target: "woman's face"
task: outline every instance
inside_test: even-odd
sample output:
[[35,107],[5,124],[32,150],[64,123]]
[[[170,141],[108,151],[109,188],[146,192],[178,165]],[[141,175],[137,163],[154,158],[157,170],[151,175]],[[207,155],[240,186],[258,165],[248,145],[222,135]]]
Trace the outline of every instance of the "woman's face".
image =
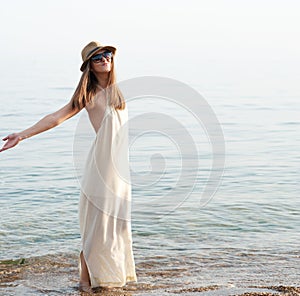
[[91,69],[96,73],[109,73],[111,70],[112,63],[111,65],[113,55],[110,51],[104,50],[102,50],[93,56],[90,63],[91,65]]

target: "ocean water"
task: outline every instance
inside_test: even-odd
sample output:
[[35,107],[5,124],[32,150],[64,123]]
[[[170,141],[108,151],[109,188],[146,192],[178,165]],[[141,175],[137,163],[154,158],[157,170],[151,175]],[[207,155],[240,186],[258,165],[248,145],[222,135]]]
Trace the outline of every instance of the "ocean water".
[[[276,91],[271,95],[252,96],[226,86],[217,88],[204,88],[196,84],[189,87],[203,95],[217,117],[224,137],[219,137],[217,143],[212,143],[206,129],[197,120],[203,106],[196,104],[192,113],[177,101],[167,100],[155,93],[129,102],[129,114],[132,121],[130,132],[130,158],[133,187],[132,218],[133,245],[138,274],[142,280],[141,284],[166,285],[156,294],[163,295],[168,287],[184,283],[188,288],[194,285],[232,287],[258,285],[299,285],[300,248],[300,184],[300,143],[299,98],[292,94]],[[80,185],[73,153],[77,148],[82,152],[82,162],[88,150],[88,144],[78,148],[75,143],[80,125],[88,119],[83,112],[56,128],[22,142],[15,148],[0,154],[0,260],[53,256],[61,254],[75,258],[80,250],[80,239],[78,221],[78,206]],[[1,100],[5,101],[1,108],[1,137],[29,126],[48,113],[65,104],[72,93],[72,87],[57,85],[53,82],[51,87],[43,85],[36,89],[22,86],[16,89],[10,86],[0,89]],[[220,183],[215,186],[216,193],[203,203],[201,195],[207,184],[213,163],[212,145],[225,145],[224,172],[221,167],[215,168],[222,176]],[[146,125],[139,130],[139,116],[149,116],[159,120],[152,129]],[[147,268],[166,273],[157,283],[154,274],[146,275]],[[94,137],[87,123],[89,141]],[[138,288],[139,294],[147,293]],[[137,136],[136,130],[142,133]]]

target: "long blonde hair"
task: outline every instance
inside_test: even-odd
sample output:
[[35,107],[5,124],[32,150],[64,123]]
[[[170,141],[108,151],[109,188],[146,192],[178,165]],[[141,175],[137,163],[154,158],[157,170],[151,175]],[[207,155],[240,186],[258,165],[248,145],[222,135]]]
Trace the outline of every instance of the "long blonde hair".
[[[96,94],[98,87],[98,83],[97,79],[95,75],[91,70],[90,65],[90,60],[89,60],[83,72],[79,82],[71,100],[73,109],[77,108],[79,109],[84,108],[87,104],[91,102]],[[125,108],[125,100],[119,88],[116,83],[116,77],[114,67],[114,62],[112,58],[111,63],[111,71],[109,72],[109,76],[107,88],[109,95],[109,105],[115,108],[121,110]]]

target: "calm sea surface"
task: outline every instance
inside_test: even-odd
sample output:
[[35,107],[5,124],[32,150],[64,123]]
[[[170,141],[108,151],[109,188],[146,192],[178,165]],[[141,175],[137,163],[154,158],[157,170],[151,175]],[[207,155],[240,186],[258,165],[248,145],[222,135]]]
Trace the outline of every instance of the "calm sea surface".
[[[217,116],[224,135],[226,151],[223,177],[216,193],[205,206],[201,205],[201,193],[207,181],[212,162],[212,149],[206,133],[197,120],[181,106],[154,96],[130,102],[129,107],[133,125],[131,130],[130,157],[133,184],[132,225],[135,258],[138,266],[146,262],[157,265],[158,269],[178,263],[178,267],[184,266],[189,272],[184,274],[184,282],[189,283],[200,283],[204,285],[234,285],[239,282],[254,282],[258,276],[261,283],[295,285],[299,284],[300,210],[300,116],[299,98],[287,93],[278,92],[272,95],[253,96],[242,93],[232,93],[231,87],[204,89],[199,85],[191,86],[203,94]],[[78,134],[77,124],[85,117],[84,111],[57,128],[22,142],[15,148],[0,155],[0,260],[60,254],[76,255],[80,250],[80,241],[78,221],[78,206],[80,187],[77,177],[78,173],[74,167],[74,139]],[[1,138],[7,134],[28,127],[45,115],[64,105],[70,97],[73,89],[54,85],[53,87],[25,88],[14,89],[10,86],[1,89]],[[184,125],[184,130],[175,128],[170,134],[164,129],[145,130],[145,134],[134,137],[136,116],[155,112]],[[198,156],[181,153],[181,149],[196,146]],[[186,144],[179,140],[188,133],[192,136]],[[86,154],[90,146],[84,144],[79,150]],[[176,199],[176,194],[182,194],[182,189],[188,194]],[[182,188],[175,187],[182,180]],[[182,163],[187,166],[182,174]]]

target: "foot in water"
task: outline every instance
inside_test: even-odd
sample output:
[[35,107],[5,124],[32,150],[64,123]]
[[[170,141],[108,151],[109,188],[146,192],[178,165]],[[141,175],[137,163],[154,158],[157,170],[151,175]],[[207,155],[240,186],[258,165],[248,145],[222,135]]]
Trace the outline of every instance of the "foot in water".
[[84,292],[91,293],[92,291],[92,289],[89,282],[80,282],[79,285],[79,290],[80,292]]
[[85,259],[83,255],[83,254],[82,250],[80,254],[81,266],[80,275],[79,290],[80,290],[84,292],[88,292],[84,290],[89,290],[91,291],[90,277],[89,276],[88,269],[86,264]]

